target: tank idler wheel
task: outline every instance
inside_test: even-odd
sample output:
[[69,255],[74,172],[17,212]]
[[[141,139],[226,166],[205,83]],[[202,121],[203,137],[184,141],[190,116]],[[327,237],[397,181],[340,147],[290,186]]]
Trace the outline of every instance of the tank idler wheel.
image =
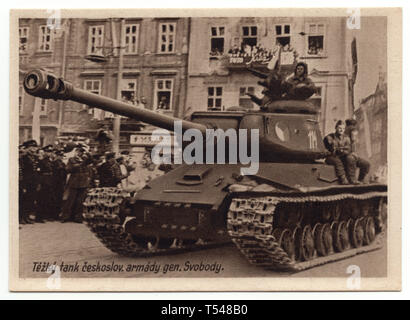
[[365,245],[369,245],[374,241],[376,234],[374,219],[371,217],[366,217],[364,220],[363,225],[364,223],[364,243]]
[[350,221],[349,226],[349,231],[351,242],[353,246],[353,247],[358,248],[362,246],[363,244],[364,237],[363,222],[363,218],[358,218],[360,219],[355,219]]
[[303,228],[299,244],[300,248],[301,259],[305,261],[311,260],[314,256],[315,252],[315,245],[311,227],[309,226],[311,225],[307,225],[303,227]]
[[332,235],[330,226],[328,223],[324,224],[318,224],[320,223],[316,224],[313,230],[313,234],[315,241],[316,250],[320,256],[325,256],[329,255],[332,249]]
[[292,230],[285,228],[287,229],[275,229],[273,233],[274,236],[276,240],[279,245],[287,254],[290,259],[293,260],[295,259],[295,245],[293,235],[291,231]]
[[342,252],[349,248],[349,234],[347,226],[347,224],[344,220],[339,222],[333,222],[331,227],[333,232],[334,245],[335,251],[340,252]]

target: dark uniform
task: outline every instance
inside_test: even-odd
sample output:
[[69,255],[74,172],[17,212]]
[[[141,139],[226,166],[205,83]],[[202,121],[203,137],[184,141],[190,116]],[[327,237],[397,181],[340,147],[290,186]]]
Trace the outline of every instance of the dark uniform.
[[103,187],[117,187],[117,185],[121,182],[122,178],[121,170],[119,165],[115,159],[114,158],[115,153],[108,153],[106,156],[106,162],[105,162],[99,167],[99,171],[98,173],[100,180],[100,186]]
[[365,178],[368,173],[370,169],[370,163],[366,160],[358,156],[358,146],[359,140],[358,133],[357,124],[356,120],[352,119],[348,119],[346,122],[346,129],[345,134],[350,137],[351,143],[351,155],[349,155],[348,160],[350,164],[347,168],[347,174],[350,181],[356,181],[356,168],[359,168],[359,182],[363,183]]
[[[21,179],[19,188],[21,192],[21,198],[20,202],[22,207],[20,211],[21,215],[20,218],[20,222],[25,223],[30,221],[29,213],[35,213],[36,209],[36,204],[38,181],[38,159],[35,154],[34,154],[27,150],[21,157],[19,162]],[[29,140],[24,143],[25,148],[33,147],[37,147],[37,143],[33,140]]]
[[[51,219],[54,213],[53,201],[53,195],[55,191],[53,183],[53,164],[51,159],[46,155],[38,161],[39,175],[40,189],[38,193],[38,203],[36,219],[37,222],[43,222],[43,219]],[[52,152],[52,146],[48,146],[42,149],[46,152]]]
[[63,222],[71,221],[82,222],[83,204],[87,194],[87,190],[90,186],[91,181],[89,164],[91,163],[91,157],[78,156],[78,155],[69,159],[66,169],[70,176],[68,180],[66,189],[67,197],[63,209],[63,216],[62,218]]
[[[53,177],[54,193],[53,202],[54,212],[53,219],[58,219],[58,214],[62,211],[63,197],[67,177],[66,166],[64,162],[60,158],[56,158],[53,162]],[[61,156],[64,153],[61,151],[57,151],[57,157]]]
[[335,168],[336,174],[341,184],[349,184],[348,180],[346,179],[345,164],[348,166],[348,156],[351,152],[351,143],[350,138],[343,134],[339,135],[335,133],[331,133],[324,138],[324,144],[328,151],[332,153],[326,159],[326,163],[333,165]]
[[[291,99],[304,100],[308,98],[314,94],[316,88],[312,80],[308,76],[308,69],[307,64],[301,62],[296,65],[294,75],[286,80],[284,84],[284,91],[286,92],[285,96],[287,99]],[[297,75],[297,71],[298,67],[304,67],[303,75]]]

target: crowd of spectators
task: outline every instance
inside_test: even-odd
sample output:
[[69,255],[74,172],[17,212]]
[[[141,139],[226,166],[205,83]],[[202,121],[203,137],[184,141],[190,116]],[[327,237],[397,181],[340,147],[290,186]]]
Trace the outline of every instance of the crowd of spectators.
[[35,140],[28,140],[19,146],[19,224],[43,223],[47,221],[75,222],[82,223],[83,204],[89,188],[98,187],[120,187],[125,188],[127,184],[127,179],[131,172],[136,169],[136,164],[132,162],[129,151],[124,151],[119,154],[110,151],[104,145],[110,141],[110,133],[99,132],[97,137],[101,142],[92,150],[86,141],[80,142],[74,139],[61,143],[40,147]]

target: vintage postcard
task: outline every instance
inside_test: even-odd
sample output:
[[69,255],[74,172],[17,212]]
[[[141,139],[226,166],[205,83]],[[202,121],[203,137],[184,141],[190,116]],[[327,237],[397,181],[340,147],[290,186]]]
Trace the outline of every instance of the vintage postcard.
[[10,16],[10,291],[388,291],[401,290],[401,172],[402,14],[401,8],[269,9],[29,10],[12,10]]

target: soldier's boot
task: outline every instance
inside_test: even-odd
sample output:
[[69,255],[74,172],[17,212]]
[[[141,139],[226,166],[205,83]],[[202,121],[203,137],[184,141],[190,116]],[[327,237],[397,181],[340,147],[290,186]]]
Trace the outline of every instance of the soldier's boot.
[[339,177],[339,183],[342,185],[348,185],[349,183],[349,182],[346,177],[347,176],[342,175],[344,176]]

